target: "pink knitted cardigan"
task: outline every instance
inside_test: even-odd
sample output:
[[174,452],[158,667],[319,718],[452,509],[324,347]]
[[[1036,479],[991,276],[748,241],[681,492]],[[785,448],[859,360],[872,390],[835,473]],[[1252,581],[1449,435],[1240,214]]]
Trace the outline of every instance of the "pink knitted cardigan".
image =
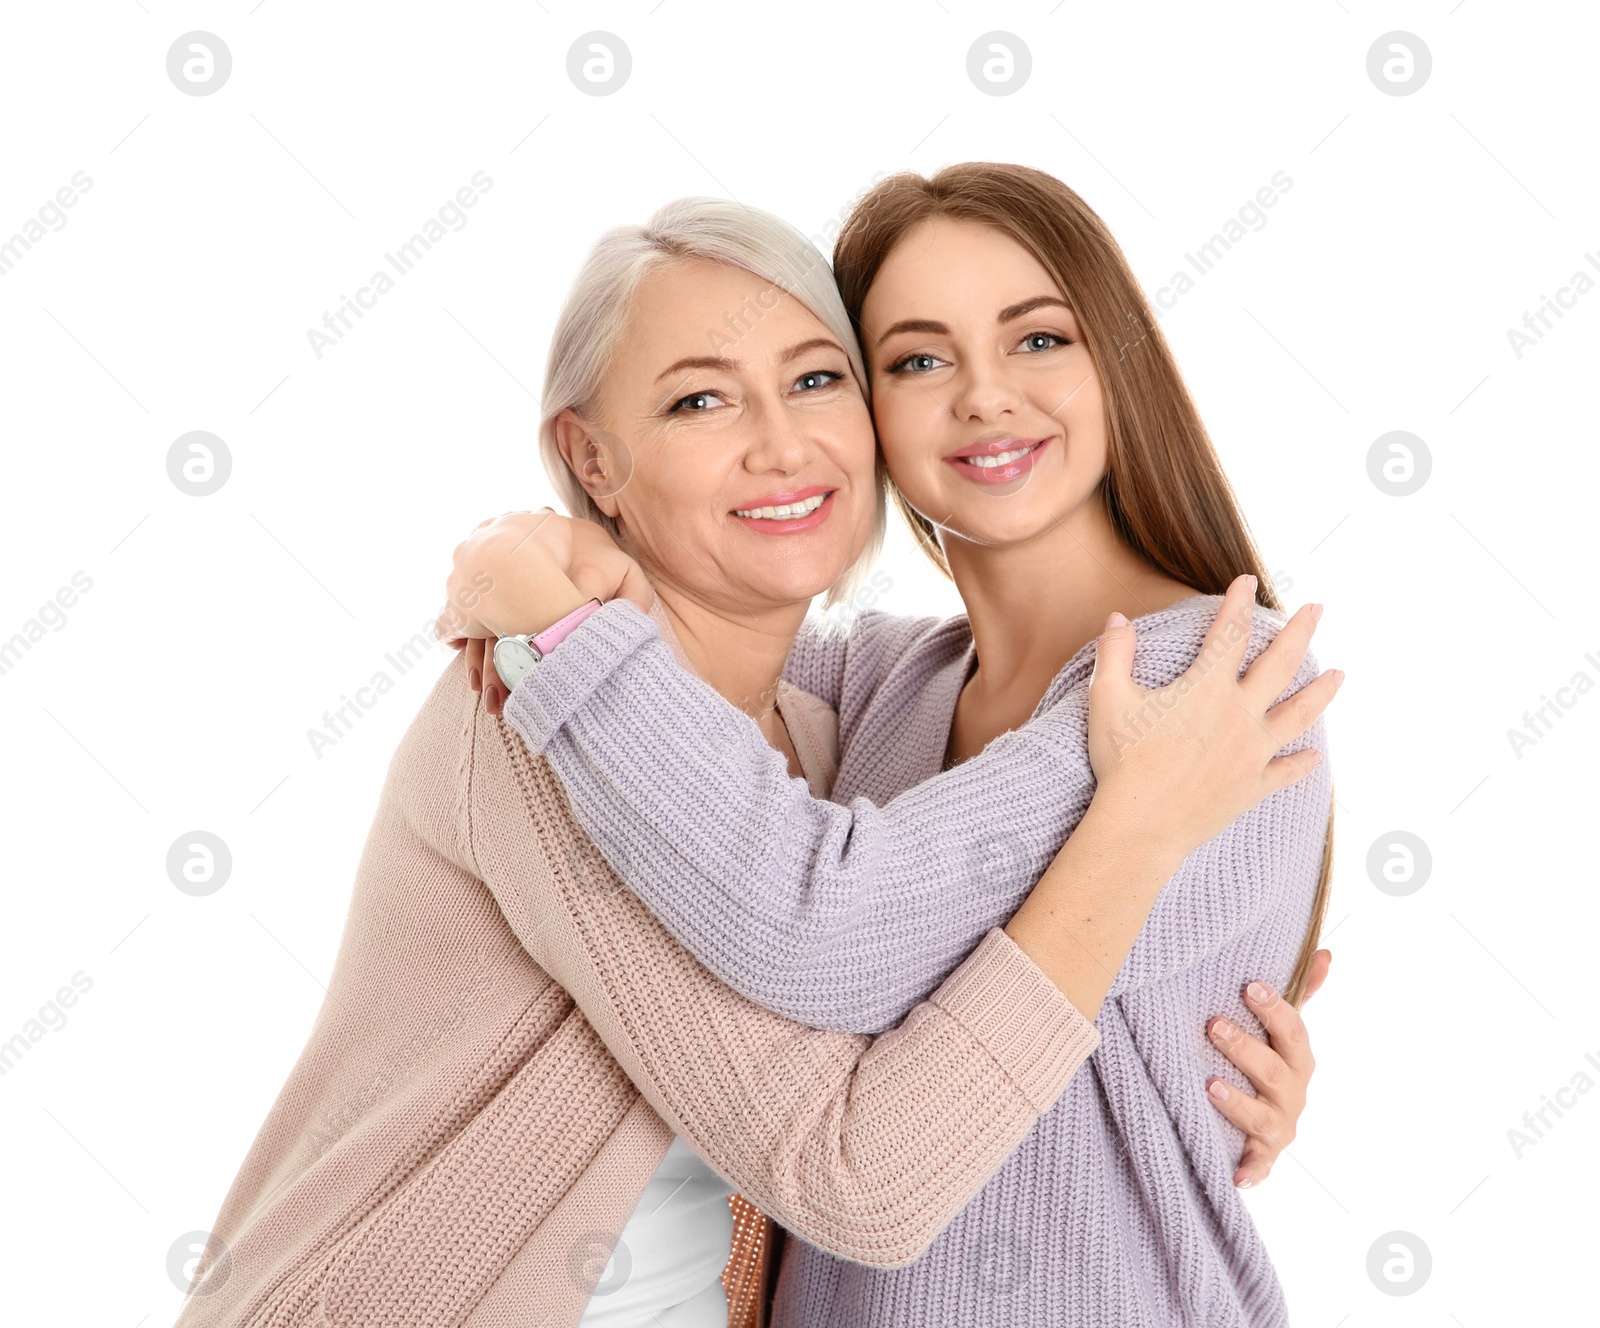
[[899,1026],[878,1036],[815,1031],[746,1002],[704,970],[621,884],[580,830],[549,767],[469,689],[461,658],[446,667],[393,758],[364,850],[333,978],[307,1043],[227,1194],[178,1326],[563,1328],[576,1322],[645,1183],[677,1132],[764,1212],[810,1243],[850,1261],[892,1269],[915,1260],[1006,1160],[1099,1042],[1097,1032],[999,927]]

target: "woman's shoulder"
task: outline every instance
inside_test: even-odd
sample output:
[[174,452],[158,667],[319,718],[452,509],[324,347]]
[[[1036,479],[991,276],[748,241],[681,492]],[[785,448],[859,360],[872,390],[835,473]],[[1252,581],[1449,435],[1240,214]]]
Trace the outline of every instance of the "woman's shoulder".
[[[1143,667],[1157,671],[1160,681],[1142,683],[1147,686],[1163,685],[1184,672],[1194,662],[1214,624],[1224,598],[1221,594],[1196,594],[1133,621],[1144,653]],[[1247,667],[1273,641],[1289,619],[1283,611],[1259,604],[1253,606],[1249,637],[1244,649],[1243,666]],[[1227,623],[1220,629],[1224,644],[1237,645],[1237,629]],[[1299,673],[1316,676],[1315,658],[1308,652]],[[1140,650],[1136,648],[1135,677],[1139,677]]]
[[479,696],[469,686],[464,652],[457,652],[446,662],[413,717],[391,759],[389,778],[402,780],[408,790],[429,787],[459,774],[463,755],[471,737],[468,719]]
[[[1221,594],[1190,594],[1130,620],[1137,635],[1132,677],[1142,688],[1162,687],[1176,680],[1197,660],[1224,598]],[[1089,641],[1062,667],[1040,704],[1040,712],[1073,698],[1086,707],[1088,682],[1093,670],[1096,641]],[[1269,645],[1288,620],[1281,611],[1257,604],[1253,610],[1250,637],[1243,656],[1246,666]],[[1310,680],[1317,672],[1313,656],[1308,652],[1296,681]]]
[[[1148,637],[1154,642],[1203,642],[1222,605],[1222,595],[1191,594],[1132,620],[1140,638]],[[1258,603],[1251,614],[1250,641],[1266,646],[1289,620],[1286,614]]]

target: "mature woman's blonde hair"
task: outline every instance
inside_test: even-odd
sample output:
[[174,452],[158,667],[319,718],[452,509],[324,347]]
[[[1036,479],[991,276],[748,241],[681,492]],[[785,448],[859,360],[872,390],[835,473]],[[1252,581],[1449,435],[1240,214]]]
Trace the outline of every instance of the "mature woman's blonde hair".
[[[737,202],[707,197],[686,197],[664,205],[642,225],[622,225],[604,233],[586,258],[557,320],[549,351],[541,401],[540,450],[551,481],[571,515],[596,521],[615,536],[617,524],[600,509],[561,454],[556,438],[555,419],[569,408],[591,420],[598,407],[603,381],[624,334],[637,289],[649,274],[674,263],[700,259],[742,268],[798,301],[838,339],[865,399],[869,386],[856,336],[824,255],[800,231],[770,213]],[[874,462],[874,527],[861,557],[825,592],[824,609],[847,604],[881,548],[886,524],[885,473],[880,455]]]

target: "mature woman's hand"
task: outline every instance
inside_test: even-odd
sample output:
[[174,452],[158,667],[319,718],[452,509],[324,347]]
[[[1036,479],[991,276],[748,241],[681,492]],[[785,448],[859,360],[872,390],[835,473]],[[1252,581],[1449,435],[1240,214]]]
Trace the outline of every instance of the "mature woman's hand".
[[[1252,1082],[1256,1095],[1245,1094],[1218,1077],[1207,1081],[1207,1091],[1214,1106],[1246,1135],[1246,1143],[1233,1179],[1236,1186],[1246,1189],[1265,1180],[1280,1153],[1295,1138],[1298,1121],[1306,1105],[1307,1089],[1315,1065],[1306,1028],[1298,1010],[1264,983],[1250,982],[1245,991],[1245,1000],[1269,1034],[1266,1042],[1220,1016],[1210,1021],[1207,1032],[1214,1045]],[[1331,952],[1323,948],[1314,953],[1301,1005],[1324,983],[1331,963]]]
[[1114,613],[1098,643],[1090,691],[1088,748],[1097,783],[1096,804],[1160,841],[1180,859],[1218,835],[1236,819],[1277,790],[1309,775],[1322,758],[1312,748],[1281,757],[1277,752],[1305,732],[1326,709],[1344,676],[1340,670],[1327,670],[1278,705],[1272,703],[1293,680],[1305,656],[1321,610],[1317,604],[1302,607],[1240,677],[1253,619],[1255,577],[1241,576],[1231,584],[1193,665],[1173,683],[1151,691],[1138,686],[1130,677],[1137,635],[1125,617]]
[[484,689],[487,709],[498,714],[508,694],[493,671],[488,644],[502,634],[539,632],[588,598],[626,598],[648,611],[655,593],[636,562],[595,522],[564,517],[548,509],[512,512],[480,522],[471,536],[456,547],[446,587],[446,607],[436,620],[435,637],[466,652],[469,681],[475,690]]

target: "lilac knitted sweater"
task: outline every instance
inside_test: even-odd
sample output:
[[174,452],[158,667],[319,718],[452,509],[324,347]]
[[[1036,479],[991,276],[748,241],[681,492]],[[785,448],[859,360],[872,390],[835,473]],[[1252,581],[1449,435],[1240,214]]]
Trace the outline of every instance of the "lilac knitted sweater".
[[[803,630],[785,666],[788,680],[838,707],[842,759],[830,802],[814,799],[751,720],[678,665],[651,618],[626,601],[612,601],[520,683],[504,711],[534,752],[548,756],[586,833],[672,935],[731,987],[763,1006],[815,1027],[872,1034],[893,1026],[1022,902],[1086,809],[1095,788],[1085,742],[1092,643],[1063,667],[1027,725],[993,739],[979,755],[941,774],[954,706],[975,659],[967,619],[904,618],[869,611],[844,639]],[[1219,1328],[1286,1324],[1285,1300],[1266,1251],[1231,1179],[1244,1139],[1206,1099],[1207,1075],[1247,1083],[1204,1037],[1207,1018],[1220,1013],[1255,1032],[1241,989],[1253,976],[1285,986],[1304,937],[1320,869],[1331,793],[1331,764],[1277,792],[1187,858],[1158,901],[1099,1014],[1100,1048],[999,1171],[913,1265],[874,1271],[789,1240],[774,1306],[774,1328],[1003,1328]],[[1221,599],[1203,595],[1139,618],[1134,678],[1149,688],[1173,681],[1194,659]],[[1257,609],[1247,662],[1269,643],[1283,619]],[[1321,721],[1291,748],[1328,745]],[[1309,656],[1288,692],[1317,674]]]

